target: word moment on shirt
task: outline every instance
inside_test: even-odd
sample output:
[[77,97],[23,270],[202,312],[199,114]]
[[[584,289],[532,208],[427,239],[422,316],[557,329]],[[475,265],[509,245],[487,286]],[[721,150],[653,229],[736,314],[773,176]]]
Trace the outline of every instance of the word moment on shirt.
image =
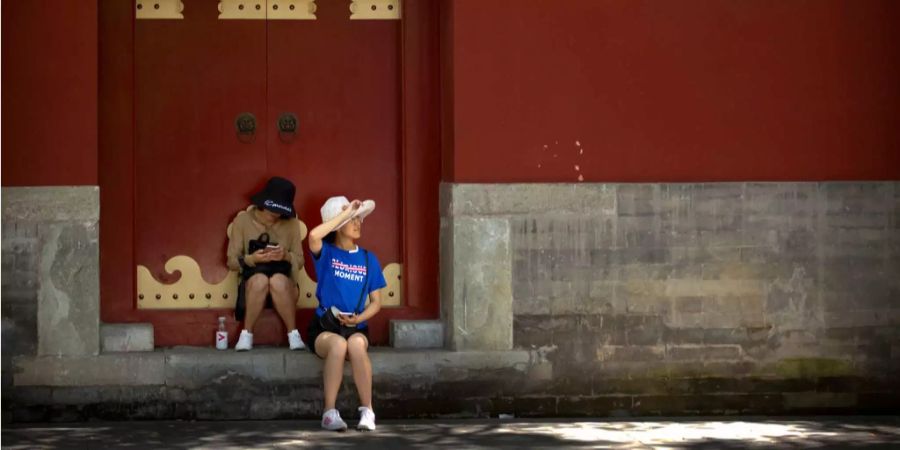
[[366,266],[362,265],[347,264],[335,258],[331,258],[331,266],[336,277],[352,281],[363,282],[367,271]]

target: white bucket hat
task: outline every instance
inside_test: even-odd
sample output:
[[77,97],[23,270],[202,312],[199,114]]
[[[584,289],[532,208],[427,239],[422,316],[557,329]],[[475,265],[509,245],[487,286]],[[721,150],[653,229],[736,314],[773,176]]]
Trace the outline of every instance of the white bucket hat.
[[[328,199],[320,210],[323,223],[328,221],[338,216],[346,207],[350,208],[350,201],[344,196],[336,196]],[[376,203],[372,200],[364,200],[357,211],[349,218],[338,225],[335,229],[340,228],[352,219],[357,217],[363,219],[374,211]]]

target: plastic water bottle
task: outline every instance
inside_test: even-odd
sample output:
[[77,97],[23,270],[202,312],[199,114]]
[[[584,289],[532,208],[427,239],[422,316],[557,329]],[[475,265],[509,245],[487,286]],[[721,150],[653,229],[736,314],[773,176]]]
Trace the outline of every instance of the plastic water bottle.
[[223,316],[218,318],[219,323],[218,325],[218,329],[216,332],[216,348],[219,350],[228,350],[228,333],[225,326],[225,322],[226,318]]

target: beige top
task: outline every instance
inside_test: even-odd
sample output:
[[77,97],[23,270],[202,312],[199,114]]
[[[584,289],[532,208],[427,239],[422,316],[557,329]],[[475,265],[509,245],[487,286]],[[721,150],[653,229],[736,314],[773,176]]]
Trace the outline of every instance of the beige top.
[[[249,209],[239,213],[232,223],[232,228],[227,251],[227,265],[230,269],[240,271],[239,257],[248,253],[249,241],[253,239],[258,239],[261,234],[265,232],[269,234],[270,242],[281,245],[284,249],[292,266],[292,272],[295,278],[298,271],[305,264],[302,256],[301,235],[301,227],[298,218],[280,219],[268,228],[255,219],[256,206]],[[244,261],[248,266],[252,266],[249,261]]]

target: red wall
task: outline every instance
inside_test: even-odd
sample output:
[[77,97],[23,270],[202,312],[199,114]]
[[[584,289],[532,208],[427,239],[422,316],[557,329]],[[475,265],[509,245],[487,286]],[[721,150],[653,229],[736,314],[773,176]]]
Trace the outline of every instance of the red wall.
[[97,6],[96,1],[14,0],[2,2],[2,186],[63,185],[97,185]]
[[443,137],[445,151],[444,180],[460,182],[573,182],[582,174],[584,181],[810,180],[843,179],[900,179],[900,0],[682,0],[568,0],[562,3],[537,0],[455,0],[445,10],[443,35],[443,85],[445,110]]

